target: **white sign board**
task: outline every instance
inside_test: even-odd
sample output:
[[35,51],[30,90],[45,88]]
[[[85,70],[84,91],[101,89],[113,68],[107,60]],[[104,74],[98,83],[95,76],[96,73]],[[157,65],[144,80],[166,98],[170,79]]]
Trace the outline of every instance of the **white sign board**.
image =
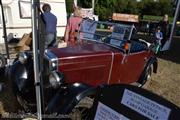
[[137,112],[146,117],[152,120],[168,120],[169,114],[170,116],[171,109],[168,108],[155,102],[136,93],[129,90],[125,89],[125,91],[124,91],[121,103],[122,104]]
[[93,19],[93,9],[91,8],[82,8],[81,11],[83,19],[84,18],[88,18]]
[[130,120],[128,118],[119,113],[107,106],[100,102],[99,101],[96,113],[94,120]]

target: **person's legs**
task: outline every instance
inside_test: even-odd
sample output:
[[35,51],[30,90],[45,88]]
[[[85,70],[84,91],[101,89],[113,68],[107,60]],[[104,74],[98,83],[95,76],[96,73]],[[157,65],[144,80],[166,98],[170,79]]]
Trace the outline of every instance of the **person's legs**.
[[52,41],[49,45],[51,47],[57,47],[58,44],[56,40],[56,34],[55,32],[54,37]]
[[55,35],[53,34],[47,34],[45,37],[45,48],[52,47],[53,47],[52,43],[53,43],[55,39]]

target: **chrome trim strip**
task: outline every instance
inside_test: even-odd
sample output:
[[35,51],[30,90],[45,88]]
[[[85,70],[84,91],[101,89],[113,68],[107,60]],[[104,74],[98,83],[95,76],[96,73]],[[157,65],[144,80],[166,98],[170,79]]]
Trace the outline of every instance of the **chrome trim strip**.
[[[55,54],[50,51],[51,50],[46,49],[44,55],[46,60],[47,59],[49,62],[57,64],[56,65],[56,70],[58,70],[59,63],[58,62],[58,58]],[[48,66],[51,67],[53,66]]]
[[143,53],[148,51],[146,50],[142,50],[142,51],[131,53],[129,53],[129,55],[133,55]]
[[126,56],[129,56],[125,54],[124,53],[123,58],[121,62],[121,64],[125,64],[124,63]]
[[114,52],[112,52],[112,57],[110,70],[109,72],[108,83],[109,84],[112,72],[113,65],[114,59]]

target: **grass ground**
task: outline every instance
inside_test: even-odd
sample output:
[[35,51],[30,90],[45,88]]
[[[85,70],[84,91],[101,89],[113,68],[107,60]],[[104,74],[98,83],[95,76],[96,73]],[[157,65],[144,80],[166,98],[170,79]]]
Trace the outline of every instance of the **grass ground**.
[[169,51],[164,54],[157,55],[159,62],[158,69],[158,73],[154,75],[152,80],[149,86],[148,85],[148,89],[161,96],[169,100],[173,103],[179,106],[180,107],[180,70],[180,57],[179,53],[180,45],[180,39],[179,37],[175,37],[172,42],[172,45],[170,51]]

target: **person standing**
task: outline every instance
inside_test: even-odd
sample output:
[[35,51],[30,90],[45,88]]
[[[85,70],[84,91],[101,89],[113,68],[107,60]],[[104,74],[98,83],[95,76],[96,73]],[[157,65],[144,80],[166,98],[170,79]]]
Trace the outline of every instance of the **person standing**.
[[65,34],[64,38],[65,36],[65,41],[67,44],[68,45],[72,45],[76,43],[77,41],[77,35],[80,28],[80,25],[82,21],[81,12],[81,8],[77,7],[76,7],[74,11],[73,16],[71,16],[68,20],[68,22],[66,28]]
[[163,34],[160,29],[160,27],[157,27],[156,29],[155,36],[156,40],[155,41],[155,53],[157,54],[159,51],[161,47],[161,41],[163,38]]
[[51,11],[51,6],[49,4],[45,3],[42,7],[43,12],[43,16],[45,23],[45,49],[49,47],[55,47],[56,45],[56,31],[57,33],[56,29],[57,21],[57,17],[49,11]]
[[161,31],[163,35],[163,39],[161,41],[161,46],[162,48],[168,39],[169,33],[169,23],[168,16],[166,13],[163,18],[159,23],[159,25],[161,29]]

